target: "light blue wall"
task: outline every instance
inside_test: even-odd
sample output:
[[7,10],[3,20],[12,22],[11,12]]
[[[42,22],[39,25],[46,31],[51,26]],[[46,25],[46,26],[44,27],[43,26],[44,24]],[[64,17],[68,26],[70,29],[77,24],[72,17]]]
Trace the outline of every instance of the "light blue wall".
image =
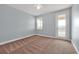
[[[2,42],[11,40],[21,37],[28,36],[34,34],[44,35],[49,36],[55,37],[56,35],[56,25],[55,20],[56,22],[55,15],[56,12],[48,13],[49,14],[40,15],[43,19],[43,30],[39,31],[35,29],[36,26],[35,23],[36,18],[35,20],[36,17],[33,16],[24,12],[17,9],[13,8],[9,6],[4,5],[0,5],[0,42]],[[37,17],[39,17],[38,15]]]
[[43,30],[36,30],[36,34],[41,35],[50,36],[54,37],[55,35],[55,24],[54,13],[48,13],[50,14],[41,15],[36,17],[42,17],[43,21]]
[[14,39],[21,37],[28,36],[34,34],[35,30],[35,20],[34,16],[33,16],[21,11],[14,8],[12,8],[8,6],[4,5],[0,5],[0,42],[8,41]]
[[67,22],[68,20],[67,24],[68,30],[67,31],[68,35],[67,33],[68,37],[69,40],[70,36],[70,29],[69,31],[70,27],[69,29],[70,25],[70,20],[72,19],[68,18],[70,17],[70,12],[71,8],[68,8],[66,9],[54,12],[49,13],[42,15],[36,17],[42,17],[43,21],[43,30],[36,30],[36,34],[41,35],[49,36],[52,37],[56,37],[56,31],[57,33],[56,29],[57,31],[56,24],[57,26],[56,22],[57,24],[56,19],[56,14],[57,14],[61,13],[59,14],[63,13],[62,14],[65,13],[66,13],[68,17],[67,18],[68,19]]
[[79,5],[73,5],[72,10],[72,40],[76,47],[78,51],[79,54]]

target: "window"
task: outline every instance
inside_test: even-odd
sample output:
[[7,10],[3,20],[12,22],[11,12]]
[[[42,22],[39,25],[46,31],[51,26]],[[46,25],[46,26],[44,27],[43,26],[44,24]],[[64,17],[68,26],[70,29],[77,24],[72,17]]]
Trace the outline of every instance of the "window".
[[64,14],[60,15],[58,15],[57,19],[58,17],[58,36],[61,37],[65,37],[66,35],[66,15]]
[[41,17],[38,17],[37,20],[37,30],[42,30],[43,28],[43,21]]

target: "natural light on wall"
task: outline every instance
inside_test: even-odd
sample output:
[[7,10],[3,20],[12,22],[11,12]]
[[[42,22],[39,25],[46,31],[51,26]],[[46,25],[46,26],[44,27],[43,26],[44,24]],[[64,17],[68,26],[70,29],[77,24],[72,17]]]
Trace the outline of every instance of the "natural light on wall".
[[38,17],[37,20],[37,30],[42,30],[43,28],[43,22],[42,17]]

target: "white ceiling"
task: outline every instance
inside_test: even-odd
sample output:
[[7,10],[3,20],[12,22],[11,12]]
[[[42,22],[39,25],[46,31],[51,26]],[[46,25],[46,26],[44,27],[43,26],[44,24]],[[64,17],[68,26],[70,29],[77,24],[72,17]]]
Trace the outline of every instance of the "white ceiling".
[[35,4],[10,4],[7,6],[10,6],[25,12],[33,15],[36,16],[47,13],[57,11],[63,9],[68,8],[72,6],[71,4],[42,4],[42,6],[40,10],[38,10],[35,8]]

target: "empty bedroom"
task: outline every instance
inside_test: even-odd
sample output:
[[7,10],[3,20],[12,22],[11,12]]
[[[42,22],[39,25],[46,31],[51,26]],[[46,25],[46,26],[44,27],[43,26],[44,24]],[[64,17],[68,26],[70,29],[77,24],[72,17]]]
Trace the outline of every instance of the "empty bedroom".
[[79,36],[77,35],[79,35],[78,31],[79,33],[79,5],[77,4],[0,4],[0,54],[78,54],[79,52]]

